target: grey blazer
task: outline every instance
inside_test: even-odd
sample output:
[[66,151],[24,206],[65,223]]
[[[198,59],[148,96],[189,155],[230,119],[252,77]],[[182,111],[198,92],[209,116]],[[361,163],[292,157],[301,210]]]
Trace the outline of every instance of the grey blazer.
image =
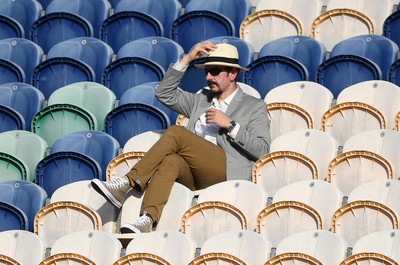
[[[225,151],[227,160],[227,180],[238,179],[251,180],[251,172],[255,161],[269,152],[270,139],[270,121],[267,115],[266,106],[264,101],[246,94],[240,88],[225,113],[241,125],[235,140],[228,136],[226,129],[221,129],[217,138],[217,144],[221,146]],[[164,77],[157,89],[156,94],[158,99],[165,105],[175,111],[189,118],[187,129],[194,133],[195,123],[210,105],[213,97],[212,93],[208,90],[204,89],[199,93],[195,94],[179,89],[178,86],[182,78],[184,73],[176,70],[171,65],[166,72]]]

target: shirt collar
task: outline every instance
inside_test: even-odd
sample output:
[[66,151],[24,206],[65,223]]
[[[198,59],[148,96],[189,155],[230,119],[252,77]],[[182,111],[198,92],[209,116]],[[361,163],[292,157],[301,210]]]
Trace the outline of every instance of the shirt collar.
[[236,94],[238,90],[238,87],[234,92],[225,99],[221,102],[223,103],[219,103],[216,97],[214,97],[212,101],[213,101],[213,105],[215,105],[216,106],[226,104],[224,105],[229,106],[231,102]]

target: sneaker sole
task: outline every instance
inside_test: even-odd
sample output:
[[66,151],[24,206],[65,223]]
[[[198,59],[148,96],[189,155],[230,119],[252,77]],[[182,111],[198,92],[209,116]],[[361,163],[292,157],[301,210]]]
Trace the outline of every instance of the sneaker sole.
[[125,224],[120,227],[120,232],[121,234],[134,233],[142,233],[141,231],[134,226],[130,224]]
[[116,207],[119,208],[123,207],[122,206],[122,203],[117,200],[104,186],[102,182],[98,179],[93,179],[91,182],[93,188],[100,194],[105,198],[112,204]]

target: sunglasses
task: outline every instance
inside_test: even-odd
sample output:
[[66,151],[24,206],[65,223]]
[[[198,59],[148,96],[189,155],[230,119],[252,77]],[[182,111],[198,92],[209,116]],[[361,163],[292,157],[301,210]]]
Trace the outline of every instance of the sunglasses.
[[223,71],[230,71],[230,68],[211,68],[207,69],[204,69],[205,73],[206,76],[209,72],[212,76],[216,76],[218,75]]

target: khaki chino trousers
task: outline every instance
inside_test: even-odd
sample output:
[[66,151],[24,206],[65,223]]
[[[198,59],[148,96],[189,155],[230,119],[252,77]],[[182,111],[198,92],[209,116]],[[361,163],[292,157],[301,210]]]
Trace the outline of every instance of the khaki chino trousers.
[[157,224],[159,220],[162,212],[175,182],[180,183],[192,190],[203,189],[212,185],[226,180],[226,156],[223,148],[210,142],[181,126],[172,125],[168,128],[157,142],[148,150],[143,158],[137,162],[127,175],[137,188],[139,185],[141,190],[145,191],[142,206],[142,214],[145,210]]

